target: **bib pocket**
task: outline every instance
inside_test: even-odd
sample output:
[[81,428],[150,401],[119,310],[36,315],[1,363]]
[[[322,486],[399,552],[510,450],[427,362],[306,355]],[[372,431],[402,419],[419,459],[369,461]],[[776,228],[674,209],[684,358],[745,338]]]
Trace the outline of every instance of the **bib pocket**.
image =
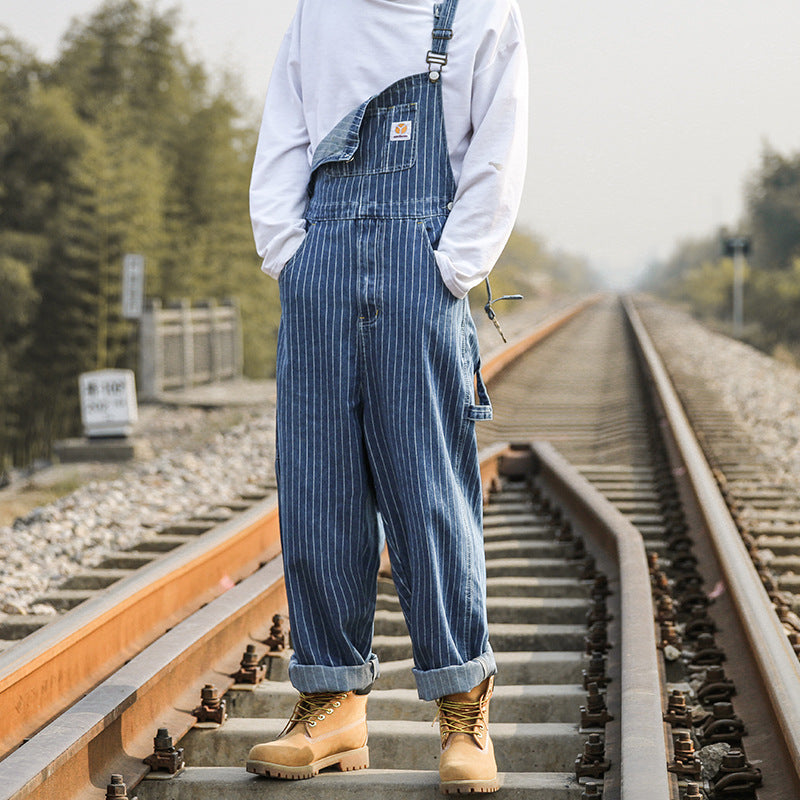
[[371,175],[394,172],[411,168],[416,163],[418,134],[417,103],[408,103],[385,107],[368,107],[364,115],[360,130],[358,149],[349,161],[330,162],[327,166],[330,175],[343,177],[348,176]]

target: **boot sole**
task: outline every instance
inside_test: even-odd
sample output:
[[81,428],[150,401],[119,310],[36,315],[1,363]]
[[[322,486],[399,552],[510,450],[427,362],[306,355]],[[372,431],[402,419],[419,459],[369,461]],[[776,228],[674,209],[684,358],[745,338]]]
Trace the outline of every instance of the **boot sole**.
[[439,786],[440,792],[444,794],[490,793],[497,792],[500,788],[500,782],[498,778],[488,780],[470,781],[470,780],[442,782]]
[[307,765],[291,766],[262,761],[248,760],[245,766],[248,772],[268,777],[292,780],[308,779],[315,776],[323,769],[337,765],[340,771],[353,771],[368,768],[369,764],[368,746],[332,755],[318,760]]

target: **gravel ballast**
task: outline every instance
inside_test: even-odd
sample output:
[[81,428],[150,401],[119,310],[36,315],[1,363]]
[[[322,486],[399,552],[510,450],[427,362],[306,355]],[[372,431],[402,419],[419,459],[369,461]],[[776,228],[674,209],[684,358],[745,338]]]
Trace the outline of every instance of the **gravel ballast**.
[[776,476],[800,489],[800,370],[776,360],[748,345],[710,330],[687,314],[658,304],[646,303],[640,309],[642,318],[673,380],[703,382],[715,393],[723,409],[731,414],[736,423],[769,464],[774,465]]
[[97,565],[108,553],[127,549],[159,529],[236,499],[241,493],[273,480],[274,470],[274,384],[260,406],[237,409],[236,416],[242,420],[225,431],[216,430],[215,413],[195,408],[150,408],[147,421],[137,429],[137,436],[145,437],[158,453],[152,458],[123,467],[108,466],[107,471],[117,473],[114,480],[95,479],[59,500],[37,508],[0,530],[0,612],[8,614],[54,614],[52,607],[34,602],[38,597],[84,567]]

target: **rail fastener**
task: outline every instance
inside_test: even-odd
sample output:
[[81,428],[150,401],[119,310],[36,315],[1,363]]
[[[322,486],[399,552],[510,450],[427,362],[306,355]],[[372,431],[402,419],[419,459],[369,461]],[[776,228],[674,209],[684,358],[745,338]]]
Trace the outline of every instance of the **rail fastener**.
[[214,726],[222,725],[227,718],[227,704],[225,699],[221,697],[219,690],[212,684],[206,684],[201,691],[201,704],[191,712],[197,719],[198,726],[204,727],[213,725]]
[[591,655],[587,669],[582,670],[583,682],[583,688],[587,691],[592,683],[596,684],[599,688],[605,688],[612,679],[606,675],[606,656],[601,652],[594,652]]
[[581,580],[592,581],[597,574],[596,565],[596,559],[592,556],[587,556],[584,560],[581,565],[579,576]]
[[589,781],[584,786],[581,796],[581,800],[600,800],[602,797],[602,791],[599,785],[593,781]]
[[595,622],[590,626],[588,634],[584,639],[586,647],[585,651],[586,655],[591,655],[596,652],[600,652],[604,653],[610,650],[612,646],[608,639],[607,625],[603,622]]
[[128,798],[127,787],[121,774],[112,774],[110,777],[110,782],[107,786],[106,791],[106,800],[139,800],[136,797]]
[[696,753],[693,739],[690,731],[679,731],[674,736],[674,757],[667,767],[668,771],[680,776],[686,776],[699,781],[702,771],[702,764]]
[[267,639],[263,641],[268,650],[267,655],[282,653],[289,648],[290,631],[287,618],[280,614],[275,614],[272,619],[272,624]]
[[676,728],[692,728],[692,719],[691,712],[687,705],[684,693],[678,689],[674,689],[670,694],[668,698],[668,705],[667,710],[664,714],[664,720]]
[[726,655],[721,649],[717,647],[713,635],[709,633],[701,633],[696,639],[696,648],[688,664],[689,670],[700,669],[713,665],[718,665],[726,660]]
[[154,752],[142,760],[154,772],[162,772],[174,776],[184,768],[184,748],[175,748],[173,739],[167,728],[163,727],[158,729],[157,735],[154,739]]
[[583,753],[577,756],[575,760],[575,772],[578,779],[585,777],[601,778],[611,767],[610,761],[605,758],[605,746],[602,736],[597,733],[591,733],[584,745]]
[[704,800],[705,795],[702,793],[700,784],[693,782],[687,782],[685,792],[683,796],[684,800]]
[[741,744],[742,738],[746,733],[743,721],[736,715],[730,702],[715,702],[712,708],[712,712],[703,723],[698,732],[698,737],[702,746],[724,742],[736,747]]
[[588,688],[588,692],[585,706],[580,706],[581,718],[581,729],[596,728],[603,728],[607,722],[611,721],[615,718],[608,711],[605,696],[600,692],[597,683],[591,683]]
[[266,677],[267,669],[266,665],[262,664],[256,650],[256,646],[252,644],[248,644],[240,662],[240,668],[232,677],[237,684],[259,685]]
[[748,762],[743,752],[737,749],[732,749],[723,756],[721,765],[712,782],[714,798],[722,798],[726,796],[744,797],[748,796],[755,797],[755,789],[762,785],[763,779],[761,771]]
[[716,702],[725,701],[729,699],[736,694],[736,689],[733,681],[726,677],[724,669],[721,665],[712,665],[707,668],[703,682],[697,691],[697,698],[704,705],[712,705]]

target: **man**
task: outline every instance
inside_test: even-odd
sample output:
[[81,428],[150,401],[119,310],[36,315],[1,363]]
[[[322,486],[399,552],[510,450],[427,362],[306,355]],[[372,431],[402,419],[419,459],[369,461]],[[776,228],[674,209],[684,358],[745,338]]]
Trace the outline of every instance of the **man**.
[[276,741],[253,747],[246,767],[252,772],[283,778],[309,778],[323,768],[358,769],[367,766],[366,695],[378,675],[378,661],[371,648],[382,518],[398,595],[411,637],[419,697],[438,701],[441,738],[440,787],[443,792],[494,791],[499,787],[488,726],[488,708],[496,666],[488,639],[480,482],[473,421],[492,417],[481,376],[477,338],[465,295],[488,275],[510,234],[520,199],[526,157],[527,65],[517,0],[317,0],[301,0],[272,72],[253,173],[250,198],[253,228],[264,271],[279,279],[282,313],[278,344],[277,472],[285,572],[295,651],[290,664],[290,679],[301,695],[285,731]]

